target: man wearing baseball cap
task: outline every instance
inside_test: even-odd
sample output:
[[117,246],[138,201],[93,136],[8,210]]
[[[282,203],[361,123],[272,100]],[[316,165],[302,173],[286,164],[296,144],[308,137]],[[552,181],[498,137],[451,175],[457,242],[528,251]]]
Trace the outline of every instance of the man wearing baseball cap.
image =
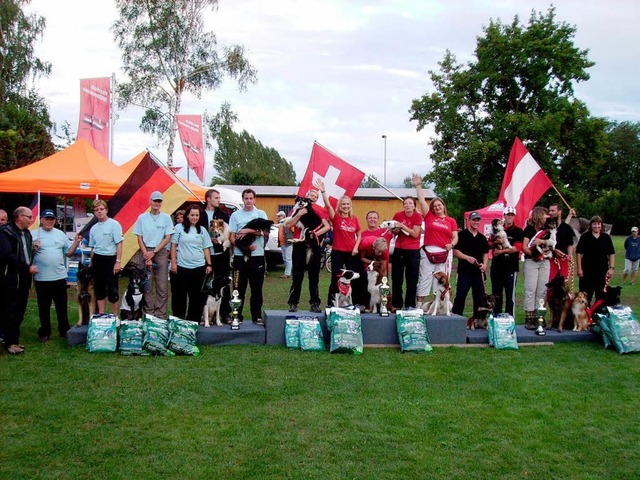
[[625,251],[625,264],[622,279],[623,285],[626,281],[627,277],[630,272],[630,284],[634,285],[640,261],[640,239],[638,235],[638,227],[635,226],[631,228],[631,235],[625,239],[624,245]]
[[463,315],[467,293],[472,290],[474,316],[476,316],[484,291],[484,277],[488,264],[488,243],[486,237],[478,229],[481,215],[475,211],[470,214],[467,228],[458,234],[458,241],[453,250],[453,254],[458,260],[456,292],[452,312],[458,315]]
[[[515,317],[515,289],[519,267],[519,258],[522,250],[523,230],[514,224],[516,213],[516,207],[508,206],[503,209],[504,221],[504,228],[510,247],[508,248],[502,243],[495,242],[490,245],[492,252],[491,274],[492,293],[495,297],[494,314],[505,312],[510,314]],[[505,300],[505,309],[503,310],[503,297]]]
[[168,214],[161,212],[163,197],[161,191],[154,191],[150,196],[150,210],[139,216],[132,231],[137,237],[139,249],[131,260],[133,264],[142,269],[147,269],[150,279],[150,288],[145,290],[144,297],[145,303],[144,312],[163,319],[167,318],[168,294],[168,272],[169,252],[166,247],[169,242],[174,231],[173,222]]
[[70,242],[67,236],[60,230],[55,228],[57,217],[54,211],[50,209],[44,209],[41,214],[40,227],[31,232],[34,252],[33,263],[37,268],[34,278],[40,324],[38,332],[38,337],[41,342],[47,342],[51,334],[51,303],[55,305],[59,337],[65,337],[70,327],[67,309],[67,258],[75,252],[70,250]]

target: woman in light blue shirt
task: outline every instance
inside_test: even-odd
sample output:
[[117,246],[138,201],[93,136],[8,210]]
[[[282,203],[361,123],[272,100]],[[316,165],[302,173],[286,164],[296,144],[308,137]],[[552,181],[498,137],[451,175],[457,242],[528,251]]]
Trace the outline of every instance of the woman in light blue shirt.
[[172,299],[172,310],[174,316],[196,322],[200,321],[206,297],[202,292],[202,286],[206,275],[212,272],[210,252],[212,244],[209,232],[199,224],[203,212],[198,205],[193,204],[188,207],[182,223],[176,225],[171,242],[171,270],[175,275],[175,293]]

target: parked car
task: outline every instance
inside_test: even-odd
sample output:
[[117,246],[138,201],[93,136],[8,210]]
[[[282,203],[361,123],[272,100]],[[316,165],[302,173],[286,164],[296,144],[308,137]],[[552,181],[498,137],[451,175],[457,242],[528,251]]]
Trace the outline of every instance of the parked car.
[[265,258],[267,265],[267,270],[273,270],[276,266],[284,263],[283,261],[281,249],[278,245],[278,238],[279,228],[277,224],[273,224],[271,228],[269,236],[265,245]]

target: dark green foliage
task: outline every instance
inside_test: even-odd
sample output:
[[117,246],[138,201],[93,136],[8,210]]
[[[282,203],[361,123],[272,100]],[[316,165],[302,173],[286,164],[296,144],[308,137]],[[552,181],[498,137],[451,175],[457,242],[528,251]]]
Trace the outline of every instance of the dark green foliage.
[[292,163],[281,157],[275,149],[265,146],[246,131],[239,134],[234,132],[229,126],[223,125],[217,139],[218,147],[214,159],[214,166],[216,170],[216,175],[212,180],[211,185],[220,184],[253,185],[296,185],[295,172]]
[[[552,6],[546,14],[533,11],[527,25],[522,24],[517,16],[509,25],[492,19],[477,42],[474,60],[465,65],[459,64],[451,52],[447,52],[439,65],[439,72],[430,72],[434,90],[413,101],[410,111],[420,130],[433,123],[437,136],[432,140],[434,168],[426,177],[427,182],[435,183],[436,190],[448,203],[449,209],[461,211],[484,206],[497,198],[511,147],[516,136],[523,141],[533,156],[563,194],[577,183],[578,189],[591,180],[592,166],[602,164],[606,151],[605,120],[591,117],[585,105],[573,96],[573,87],[576,82],[588,80],[587,69],[594,65],[587,57],[587,51],[578,49],[573,43],[576,27],[555,21],[555,11]],[[576,169],[584,173],[575,176]]]

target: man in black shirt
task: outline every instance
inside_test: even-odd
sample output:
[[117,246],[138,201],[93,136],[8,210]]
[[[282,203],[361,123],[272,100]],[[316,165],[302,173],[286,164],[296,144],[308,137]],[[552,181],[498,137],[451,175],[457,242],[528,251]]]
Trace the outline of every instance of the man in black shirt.
[[453,305],[452,312],[463,316],[466,297],[470,288],[472,291],[474,316],[476,316],[484,291],[484,277],[488,264],[488,243],[486,238],[478,229],[481,216],[476,212],[472,212],[469,217],[468,227],[459,234],[458,241],[453,250],[453,254],[458,260],[456,294]]
[[504,210],[504,230],[511,247],[507,248],[501,243],[495,243],[491,245],[492,251],[491,277],[492,289],[492,293],[495,297],[495,302],[494,313],[503,313],[502,307],[503,291],[505,300],[505,312],[511,314],[515,319],[515,288],[519,266],[519,258],[522,250],[523,230],[514,224],[516,212],[515,207],[506,207]]

